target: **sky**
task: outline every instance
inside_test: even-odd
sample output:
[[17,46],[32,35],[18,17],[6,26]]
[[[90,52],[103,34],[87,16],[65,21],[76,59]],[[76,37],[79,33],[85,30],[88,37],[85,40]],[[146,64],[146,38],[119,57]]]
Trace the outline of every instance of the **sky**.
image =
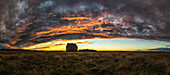
[[79,49],[94,49],[100,51],[104,51],[127,50],[125,51],[141,50],[143,51],[154,48],[169,48],[170,38],[170,13],[169,15],[170,9],[169,0],[156,0],[158,1],[150,0],[91,0],[0,0],[0,44],[0,49],[21,49],[44,50],[65,50],[66,43],[76,43],[79,47]]
[[76,43],[78,47],[78,50],[88,49],[92,50],[103,51],[149,51],[148,49],[165,48],[170,48],[170,47],[168,47],[170,44],[169,42],[165,42],[152,40],[133,39],[126,38],[122,38],[106,39],[101,39],[97,38],[95,39],[91,39],[75,40],[57,40],[44,43],[40,44],[27,47],[24,47],[24,49],[32,49],[37,50],[54,51],[66,51],[66,47],[67,43]]

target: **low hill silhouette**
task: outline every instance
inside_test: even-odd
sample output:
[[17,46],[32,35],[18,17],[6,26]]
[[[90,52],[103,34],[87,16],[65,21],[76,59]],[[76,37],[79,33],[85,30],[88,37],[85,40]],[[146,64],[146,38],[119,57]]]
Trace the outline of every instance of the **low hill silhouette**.
[[98,52],[96,50],[90,49],[81,49],[83,50],[79,50],[79,52]]

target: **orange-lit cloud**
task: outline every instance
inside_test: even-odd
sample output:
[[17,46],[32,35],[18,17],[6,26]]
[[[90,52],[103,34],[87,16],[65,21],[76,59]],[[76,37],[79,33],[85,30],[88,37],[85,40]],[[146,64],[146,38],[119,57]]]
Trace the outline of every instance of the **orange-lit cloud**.
[[76,44],[94,44],[94,43],[86,41],[84,42],[76,42]]
[[[79,39],[77,40],[84,39],[88,39],[101,38],[108,39],[115,38],[128,37],[135,38],[139,38],[147,36],[151,36],[157,33],[153,31],[157,29],[155,27],[151,25],[145,24],[141,26],[136,24],[136,19],[130,16],[126,15],[115,15],[110,13],[106,11],[101,11],[101,9],[98,13],[90,12],[88,12],[92,10],[88,10],[86,11],[74,12],[70,12],[63,14],[59,14],[52,12],[48,13],[48,16],[43,16],[39,18],[36,19],[35,16],[31,17],[30,15],[29,17],[34,19],[35,18],[35,20],[24,19],[20,20],[17,24],[23,23],[24,21],[25,25],[20,25],[20,27],[16,28],[16,33],[15,40],[11,40],[10,43],[11,46],[14,46],[25,49],[25,48],[32,49],[51,48],[57,45],[52,44],[48,44],[46,47],[42,46],[43,47],[39,46],[40,45],[54,40],[70,40]],[[92,44],[94,43],[86,42],[77,42],[77,44]],[[35,45],[39,45],[37,46],[39,47],[35,47]],[[51,19],[46,19],[49,18]],[[61,43],[56,43],[59,44]]]

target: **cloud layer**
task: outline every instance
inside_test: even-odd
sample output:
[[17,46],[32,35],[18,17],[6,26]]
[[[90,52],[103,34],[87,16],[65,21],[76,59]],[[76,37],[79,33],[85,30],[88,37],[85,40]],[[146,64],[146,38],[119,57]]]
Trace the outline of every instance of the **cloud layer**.
[[110,38],[121,37],[136,38],[156,40],[166,41],[170,41],[170,29],[169,31],[170,25],[170,21],[169,14],[170,10],[168,8],[170,7],[168,0],[156,0],[158,1],[150,0],[143,0],[145,1],[137,0],[80,0],[12,0],[8,0],[4,1],[4,0],[1,1],[0,5],[3,7],[0,7],[1,12],[0,13],[1,18],[0,19],[0,42],[3,43],[1,48],[7,47],[7,45],[14,47],[21,48],[25,46],[29,46],[46,42],[59,39],[76,39]]

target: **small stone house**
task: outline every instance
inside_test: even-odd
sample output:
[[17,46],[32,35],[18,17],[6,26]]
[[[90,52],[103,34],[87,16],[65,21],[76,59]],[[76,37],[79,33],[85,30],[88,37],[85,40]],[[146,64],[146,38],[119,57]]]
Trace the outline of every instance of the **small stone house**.
[[67,43],[66,50],[66,52],[76,52],[78,50],[78,46],[74,43]]

